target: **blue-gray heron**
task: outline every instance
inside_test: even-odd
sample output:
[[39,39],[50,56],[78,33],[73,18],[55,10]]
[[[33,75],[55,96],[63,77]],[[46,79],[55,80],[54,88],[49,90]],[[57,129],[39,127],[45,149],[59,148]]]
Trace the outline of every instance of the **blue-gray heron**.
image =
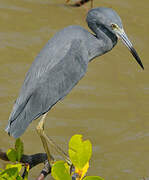
[[113,10],[109,8],[105,8],[101,7],[92,9],[88,12],[86,20],[90,29],[93,31],[93,34],[89,32],[83,28],[79,26],[70,26],[65,28],[59,32],[51,39],[48,42],[38,55],[28,71],[19,95],[13,107],[6,130],[10,135],[16,138],[22,135],[30,123],[34,120],[43,115],[42,119],[40,121],[37,129],[40,135],[46,151],[48,154],[48,150],[46,149],[45,134],[43,134],[43,130],[44,118],[46,114],[54,105],[71,91],[71,90],[85,74],[87,69],[88,63],[96,57],[104,54],[112,49],[116,44],[119,37],[122,41],[128,48],[140,66],[144,69],[143,65],[137,53],[128,38],[123,29],[122,23],[120,18],[117,13]]

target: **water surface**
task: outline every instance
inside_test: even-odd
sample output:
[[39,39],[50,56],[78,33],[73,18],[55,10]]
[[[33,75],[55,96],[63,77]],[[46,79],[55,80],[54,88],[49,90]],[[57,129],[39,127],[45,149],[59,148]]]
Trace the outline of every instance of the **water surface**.
[[[148,31],[149,26],[148,13],[149,1],[127,0],[113,0],[109,1],[103,0],[95,0],[94,7],[110,7],[115,9],[121,16],[125,30],[140,55],[145,67],[144,71],[138,66],[126,48],[120,43],[109,53],[96,59],[90,63],[87,74],[64,100],[58,103],[48,114],[46,125],[46,133],[50,136],[66,150],[68,141],[73,134],[80,133],[86,138],[91,139],[93,146],[93,155],[91,161],[90,169],[88,174],[93,175],[99,175],[107,179],[114,180],[119,179],[136,180],[149,176],[148,163],[149,165],[149,109],[149,78],[148,45],[149,40]],[[5,150],[14,144],[14,139],[8,136],[4,130],[11,110],[14,102],[17,96],[25,75],[32,62],[40,50],[53,35],[61,29],[69,25],[79,25],[87,28],[85,20],[86,12],[84,8],[74,8],[64,5],[64,0],[17,0],[13,1],[9,0],[0,0],[0,52],[1,56],[0,61],[0,128],[1,147]],[[22,137],[25,144],[25,153],[32,154],[38,152],[44,152],[39,138],[36,133],[35,128],[37,121],[34,121],[30,126]],[[33,169],[30,175],[30,179],[35,179],[42,168],[42,165]],[[0,167],[4,167],[5,163],[0,160]]]

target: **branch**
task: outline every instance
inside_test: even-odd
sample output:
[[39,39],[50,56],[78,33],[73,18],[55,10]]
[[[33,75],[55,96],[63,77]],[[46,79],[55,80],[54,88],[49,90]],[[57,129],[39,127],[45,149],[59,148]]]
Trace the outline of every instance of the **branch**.
[[[28,164],[30,168],[30,169],[37,165],[41,163],[44,163],[44,167],[37,179],[38,180],[44,180],[47,175],[51,173],[51,167],[47,159],[47,157],[46,153],[36,153],[38,154],[28,155],[22,155],[22,157],[20,161],[20,162],[24,164]],[[8,157],[7,156],[6,152],[3,152],[0,148],[0,159],[1,159],[5,161],[9,161]],[[26,169],[25,167],[22,177],[24,177],[26,173]]]
[[[36,153],[38,154],[28,155],[22,155],[22,157],[20,161],[20,162],[24,164],[28,164],[30,168],[31,169],[37,165],[41,163],[44,163],[44,167],[40,173],[40,174],[37,178],[36,180],[44,180],[47,175],[51,173],[51,167],[48,161],[46,153]],[[3,152],[0,148],[0,159],[5,161],[9,161],[8,156],[7,158],[6,152]],[[72,180],[76,180],[77,179],[77,175],[75,172],[72,177]],[[26,165],[22,176],[24,179],[26,172]],[[74,172],[74,168],[73,169],[72,167],[71,172]]]
[[[37,165],[41,163],[43,163],[47,160],[47,156],[46,153],[36,153],[38,154],[28,155],[22,155],[22,157],[20,161],[20,162],[25,164],[29,164],[30,169]],[[6,152],[3,152],[0,148],[0,159],[1,159],[5,161],[9,161],[8,157],[7,156]]]

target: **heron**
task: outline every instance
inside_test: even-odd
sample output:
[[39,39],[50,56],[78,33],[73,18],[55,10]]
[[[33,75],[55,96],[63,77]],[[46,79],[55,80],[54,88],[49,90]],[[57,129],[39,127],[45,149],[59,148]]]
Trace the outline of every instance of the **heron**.
[[93,32],[90,32],[80,26],[69,26],[58,32],[49,40],[45,46],[36,57],[27,73],[18,97],[15,102],[11,113],[8,121],[8,125],[6,128],[7,133],[15,138],[17,138],[21,136],[32,121],[42,116],[37,126],[37,131],[41,139],[46,153],[47,153],[49,161],[54,160],[47,146],[47,141],[56,146],[54,142],[50,139],[49,141],[44,131],[45,118],[48,112],[55,104],[66,96],[77,84],[82,78],[86,73],[89,62],[90,62],[97,57],[102,55],[110,51],[117,43],[119,38],[124,43],[143,70],[144,67],[139,56],[127,36],[124,30],[121,20],[119,16],[114,10],[110,8],[98,7],[90,10],[87,15],[86,19],[88,26]]

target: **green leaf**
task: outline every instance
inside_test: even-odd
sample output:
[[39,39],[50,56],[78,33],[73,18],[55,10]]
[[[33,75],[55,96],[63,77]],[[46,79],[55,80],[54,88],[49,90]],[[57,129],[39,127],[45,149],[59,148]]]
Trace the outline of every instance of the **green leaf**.
[[76,167],[81,170],[86,164],[90,159],[91,158],[92,150],[92,146],[90,141],[88,140],[82,141],[82,135],[76,135],[72,136],[72,137],[69,142],[69,155],[70,159],[75,167]]
[[57,161],[57,163],[56,161],[52,167],[52,169],[51,173],[54,179],[57,180],[71,180],[71,177],[69,173],[69,168],[68,164],[63,161]]
[[23,179],[19,174],[16,178],[16,180],[23,180]]
[[18,163],[19,164],[8,164],[6,165],[6,169],[15,168],[17,168],[18,172],[20,172],[22,168],[22,164]]
[[15,162],[17,159],[17,154],[16,150],[15,150],[11,148],[12,149],[8,149],[8,151],[6,153],[8,158],[11,162]]
[[20,164],[13,164],[15,165],[11,164],[7,164],[9,165],[6,165],[6,169],[1,172],[0,173],[0,179],[11,180],[23,180],[23,179],[19,174],[20,170],[21,172],[22,165]]
[[16,139],[15,145],[15,149],[17,153],[17,161],[20,161],[23,153],[24,147],[23,148],[23,143],[20,139],[19,137],[18,139]]
[[2,167],[1,169],[0,167],[0,172],[3,171]]
[[98,176],[87,176],[82,180],[104,180],[104,179]]
[[18,170],[15,166],[14,168],[11,168],[7,169],[0,173],[0,179],[14,180],[15,180],[18,175]]

